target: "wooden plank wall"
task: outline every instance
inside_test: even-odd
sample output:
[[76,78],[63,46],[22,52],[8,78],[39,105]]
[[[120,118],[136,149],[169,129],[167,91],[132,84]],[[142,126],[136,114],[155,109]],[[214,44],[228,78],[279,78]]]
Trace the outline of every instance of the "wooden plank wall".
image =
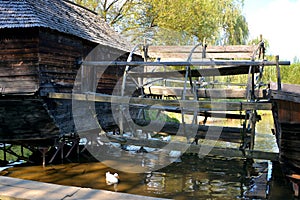
[[54,90],[58,92],[64,92],[68,93],[72,92],[73,84],[80,66],[76,62],[87,54],[90,50],[96,46],[96,44],[84,44],[83,41],[78,38],[74,37],[51,30],[45,29],[40,29],[39,40],[39,67],[40,73],[41,91],[43,94],[47,94],[48,90]]
[[38,77],[38,29],[1,29],[0,32],[0,93],[5,94],[30,94],[36,92],[38,89],[39,82]]
[[[25,29],[1,30],[0,39],[0,93],[9,94],[14,93],[20,95],[13,98],[7,96],[0,104],[0,140],[29,139],[39,139],[55,137],[71,133],[75,131],[75,127],[72,114],[72,100],[39,99],[40,102],[30,100],[22,102],[24,93],[36,94],[37,90],[40,96],[47,97],[48,92],[71,93],[73,88],[75,79],[78,73],[80,66],[77,61],[87,56],[92,49],[98,45],[76,37],[53,30],[42,28],[27,28]],[[122,79],[125,66],[118,67],[110,66],[107,68],[96,68],[96,71],[89,69],[95,80],[86,79],[87,84],[90,82],[97,83],[97,92],[111,94],[118,80]],[[98,48],[99,57],[102,61],[127,60],[128,52],[123,52],[113,48],[99,45]],[[96,108],[100,123],[106,126],[115,123],[112,116],[111,108],[109,103],[97,103]],[[134,59],[143,60],[137,55]],[[79,82],[79,87],[83,86],[83,82]]]
[[280,157],[283,162],[288,166],[290,167],[299,174],[300,172],[300,123],[296,124],[285,123],[281,123],[281,130],[282,132],[280,140]]
[[279,145],[280,153],[280,158],[283,163],[289,168],[296,173],[300,173],[300,102],[299,85],[282,84],[282,90],[277,90],[277,84],[271,83],[271,99],[275,107],[276,112],[275,123],[277,130],[278,128],[276,136]]
[[0,142],[5,142],[21,140],[25,140],[44,139],[54,137],[58,137],[59,135],[58,127],[55,124],[53,120],[49,115],[47,108],[42,100],[34,99],[21,99],[9,100],[3,99],[5,100],[0,100]]
[[[80,72],[78,71],[80,67],[76,62],[81,59],[84,59],[92,50],[97,55],[88,56],[94,60],[103,61],[126,61],[127,59],[128,53],[110,47],[87,42],[81,39],[64,34],[59,33],[55,31],[44,29],[40,29],[40,41],[39,46],[40,50],[39,54],[40,62],[40,76],[42,88],[46,92],[53,86],[56,92],[68,93],[72,92],[74,82],[77,75],[81,76]],[[80,88],[83,87],[85,91],[95,91],[95,85],[97,85],[97,93],[111,94],[118,80],[122,79],[125,66],[121,66],[117,67],[113,66],[109,66],[105,67],[98,67],[94,68],[90,67],[86,67],[83,71],[87,77],[82,77]],[[135,56],[134,60],[142,60],[142,57]]]
[[[53,91],[60,93],[72,93],[76,77],[78,78],[76,88],[81,88],[80,92],[84,92],[91,91],[106,94],[111,94],[116,85],[117,81],[122,80],[125,66],[117,66],[97,67],[93,68],[89,66],[79,70],[81,66],[76,63],[79,59],[85,58],[100,61],[111,61],[120,60],[125,61],[127,60],[128,52],[124,52],[110,47],[88,42],[78,38],[46,29],[40,29],[40,68],[41,92],[44,96]],[[72,104],[72,99],[67,100],[47,99],[46,101],[50,113],[53,117],[60,130],[60,134],[64,135],[75,131],[75,125],[73,121]],[[97,103],[95,106],[99,122],[103,128],[110,126],[115,124],[112,114],[110,103]],[[81,112],[83,119],[85,116],[85,112],[92,112],[89,110],[85,110]],[[143,58],[136,56],[133,58],[141,60]]]

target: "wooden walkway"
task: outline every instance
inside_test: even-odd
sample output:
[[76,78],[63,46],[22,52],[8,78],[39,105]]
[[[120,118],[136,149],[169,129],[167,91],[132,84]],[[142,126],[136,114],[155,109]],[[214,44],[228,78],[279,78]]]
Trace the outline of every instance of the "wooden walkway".
[[102,190],[98,190],[87,188],[76,187],[70,186],[65,186],[34,181],[20,179],[0,176],[0,199],[3,200],[63,200],[79,200],[77,199],[92,200],[98,199],[101,200],[138,200],[163,200],[162,198],[141,196],[139,195],[134,195],[125,193],[121,193]]

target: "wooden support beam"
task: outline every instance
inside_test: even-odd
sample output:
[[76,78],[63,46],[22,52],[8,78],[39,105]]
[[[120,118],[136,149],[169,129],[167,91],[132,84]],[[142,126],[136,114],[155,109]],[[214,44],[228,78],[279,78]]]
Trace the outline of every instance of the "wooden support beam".
[[[195,69],[190,70],[190,76],[193,77],[199,77],[218,76],[224,76],[233,75],[248,74],[249,70],[249,66],[240,66],[230,67],[226,66],[226,67],[215,68]],[[182,78],[186,75],[186,70],[174,70],[172,71],[167,71],[159,72],[161,71],[151,72],[146,72],[142,73],[138,72],[130,72],[130,76],[134,77],[135,78],[164,78],[166,79],[171,77],[174,78]],[[255,73],[259,73],[259,68],[254,66]]]
[[109,102],[113,104],[123,104],[124,106],[131,105],[142,106],[149,105],[147,106],[157,105],[162,108],[167,107],[176,107],[176,109],[181,109],[183,108],[188,110],[193,109],[191,110],[197,109],[200,111],[211,111],[209,110],[218,111],[229,111],[252,110],[271,110],[273,105],[269,102],[226,102],[204,101],[182,100],[166,100],[145,98],[116,96],[99,94],[99,93],[74,94],[68,93],[49,93],[48,98],[65,99],[71,99],[81,101],[104,102]]
[[[244,99],[246,98],[247,90],[245,89],[209,89],[199,88],[201,89],[197,89],[197,96],[200,98],[213,98],[240,99]],[[183,91],[183,89],[179,87],[170,87],[156,86],[152,86],[150,87],[145,87],[144,89],[144,93],[148,95],[162,95],[166,97],[171,96],[173,96],[180,97]],[[264,90],[255,90],[255,94],[257,98],[261,99],[263,98],[267,98],[267,92]],[[186,96],[191,97],[195,96],[191,92],[189,88],[186,93]]]
[[185,61],[155,62],[151,62],[133,61],[129,62],[123,61],[83,61],[79,64],[81,64],[85,67],[100,67],[107,66],[105,67],[111,66],[109,67],[124,66],[130,66],[134,67],[141,66],[139,67],[148,66],[166,66],[166,67],[170,66],[174,67],[175,66],[224,66],[235,67],[248,66],[246,67],[253,66],[276,66],[277,64],[282,65],[290,65],[290,61],[280,61],[276,62],[272,61],[260,61],[240,60],[206,60],[202,61],[193,61],[189,62]]
[[208,154],[208,155],[215,156],[220,156],[233,158],[235,157],[240,158],[261,159],[265,160],[278,161],[278,153],[269,152],[265,152],[253,150],[246,150],[242,151],[238,149],[234,148],[228,148],[205,145],[200,145],[188,144],[180,142],[168,142],[157,140],[126,138],[122,137],[122,140],[120,138],[119,136],[108,136],[111,141],[120,143],[120,140],[125,142],[121,142],[122,144],[131,145],[143,146],[162,149],[168,145],[168,149],[170,150],[174,150],[181,151],[187,149],[184,153],[194,153],[198,154],[202,148],[212,149]]
[[[213,112],[202,112],[198,114],[201,116],[207,117],[220,118],[237,119],[244,119],[248,120],[249,119],[249,115],[247,114],[248,115],[240,114],[233,114],[229,113],[215,112],[211,113]],[[261,116],[259,115],[257,115],[258,120],[261,120]]]
[[[151,125],[152,126],[147,126],[150,122],[150,121],[139,120],[135,120],[135,123],[140,126],[140,127],[143,131],[144,132],[149,132],[153,131],[153,127],[161,127],[161,130],[157,132],[166,133],[170,135],[184,136],[188,136],[184,134],[183,128],[184,128],[185,128],[185,132],[199,139],[205,139],[206,137],[210,137],[211,140],[217,140],[231,142],[236,143],[240,143],[242,138],[241,136],[242,128],[230,127],[207,126],[205,125],[185,124],[185,127],[184,127],[182,123],[169,122],[151,121]],[[206,136],[209,131],[210,135],[211,136]]]

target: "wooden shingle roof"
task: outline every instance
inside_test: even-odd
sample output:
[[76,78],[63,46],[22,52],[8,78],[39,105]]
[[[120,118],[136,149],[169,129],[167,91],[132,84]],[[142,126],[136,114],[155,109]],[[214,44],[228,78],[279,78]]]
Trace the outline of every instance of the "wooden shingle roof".
[[73,35],[87,40],[93,42],[127,51],[130,51],[129,43],[116,32],[101,18],[98,15],[91,11],[68,1],[62,0],[0,0],[0,29],[7,28],[17,28],[40,27],[49,28],[64,33]]

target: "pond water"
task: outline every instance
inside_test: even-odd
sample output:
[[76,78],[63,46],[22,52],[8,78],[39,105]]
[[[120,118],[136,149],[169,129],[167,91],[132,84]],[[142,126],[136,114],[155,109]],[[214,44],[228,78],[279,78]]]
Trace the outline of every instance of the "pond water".
[[[158,197],[177,199],[246,199],[262,199],[262,197],[255,198],[248,195],[255,184],[255,179],[261,175],[263,171],[267,173],[268,189],[266,187],[266,195],[268,199],[294,199],[289,184],[282,174],[279,166],[275,163],[259,160],[229,159],[218,157],[208,157],[200,158],[195,155],[185,155],[173,163],[155,171],[142,173],[129,173],[110,168],[100,162],[84,163],[69,163],[65,164],[49,165],[44,168],[41,166],[16,166],[4,170],[2,174],[7,176],[52,183],[108,190],[127,193]],[[278,151],[274,137],[271,133],[272,121],[270,114],[264,114],[262,121],[258,123],[257,130],[256,149],[275,152]],[[120,183],[116,185],[107,185],[105,181],[105,174],[108,170],[113,173],[118,172],[120,179]],[[138,153],[131,155],[137,157]]]

